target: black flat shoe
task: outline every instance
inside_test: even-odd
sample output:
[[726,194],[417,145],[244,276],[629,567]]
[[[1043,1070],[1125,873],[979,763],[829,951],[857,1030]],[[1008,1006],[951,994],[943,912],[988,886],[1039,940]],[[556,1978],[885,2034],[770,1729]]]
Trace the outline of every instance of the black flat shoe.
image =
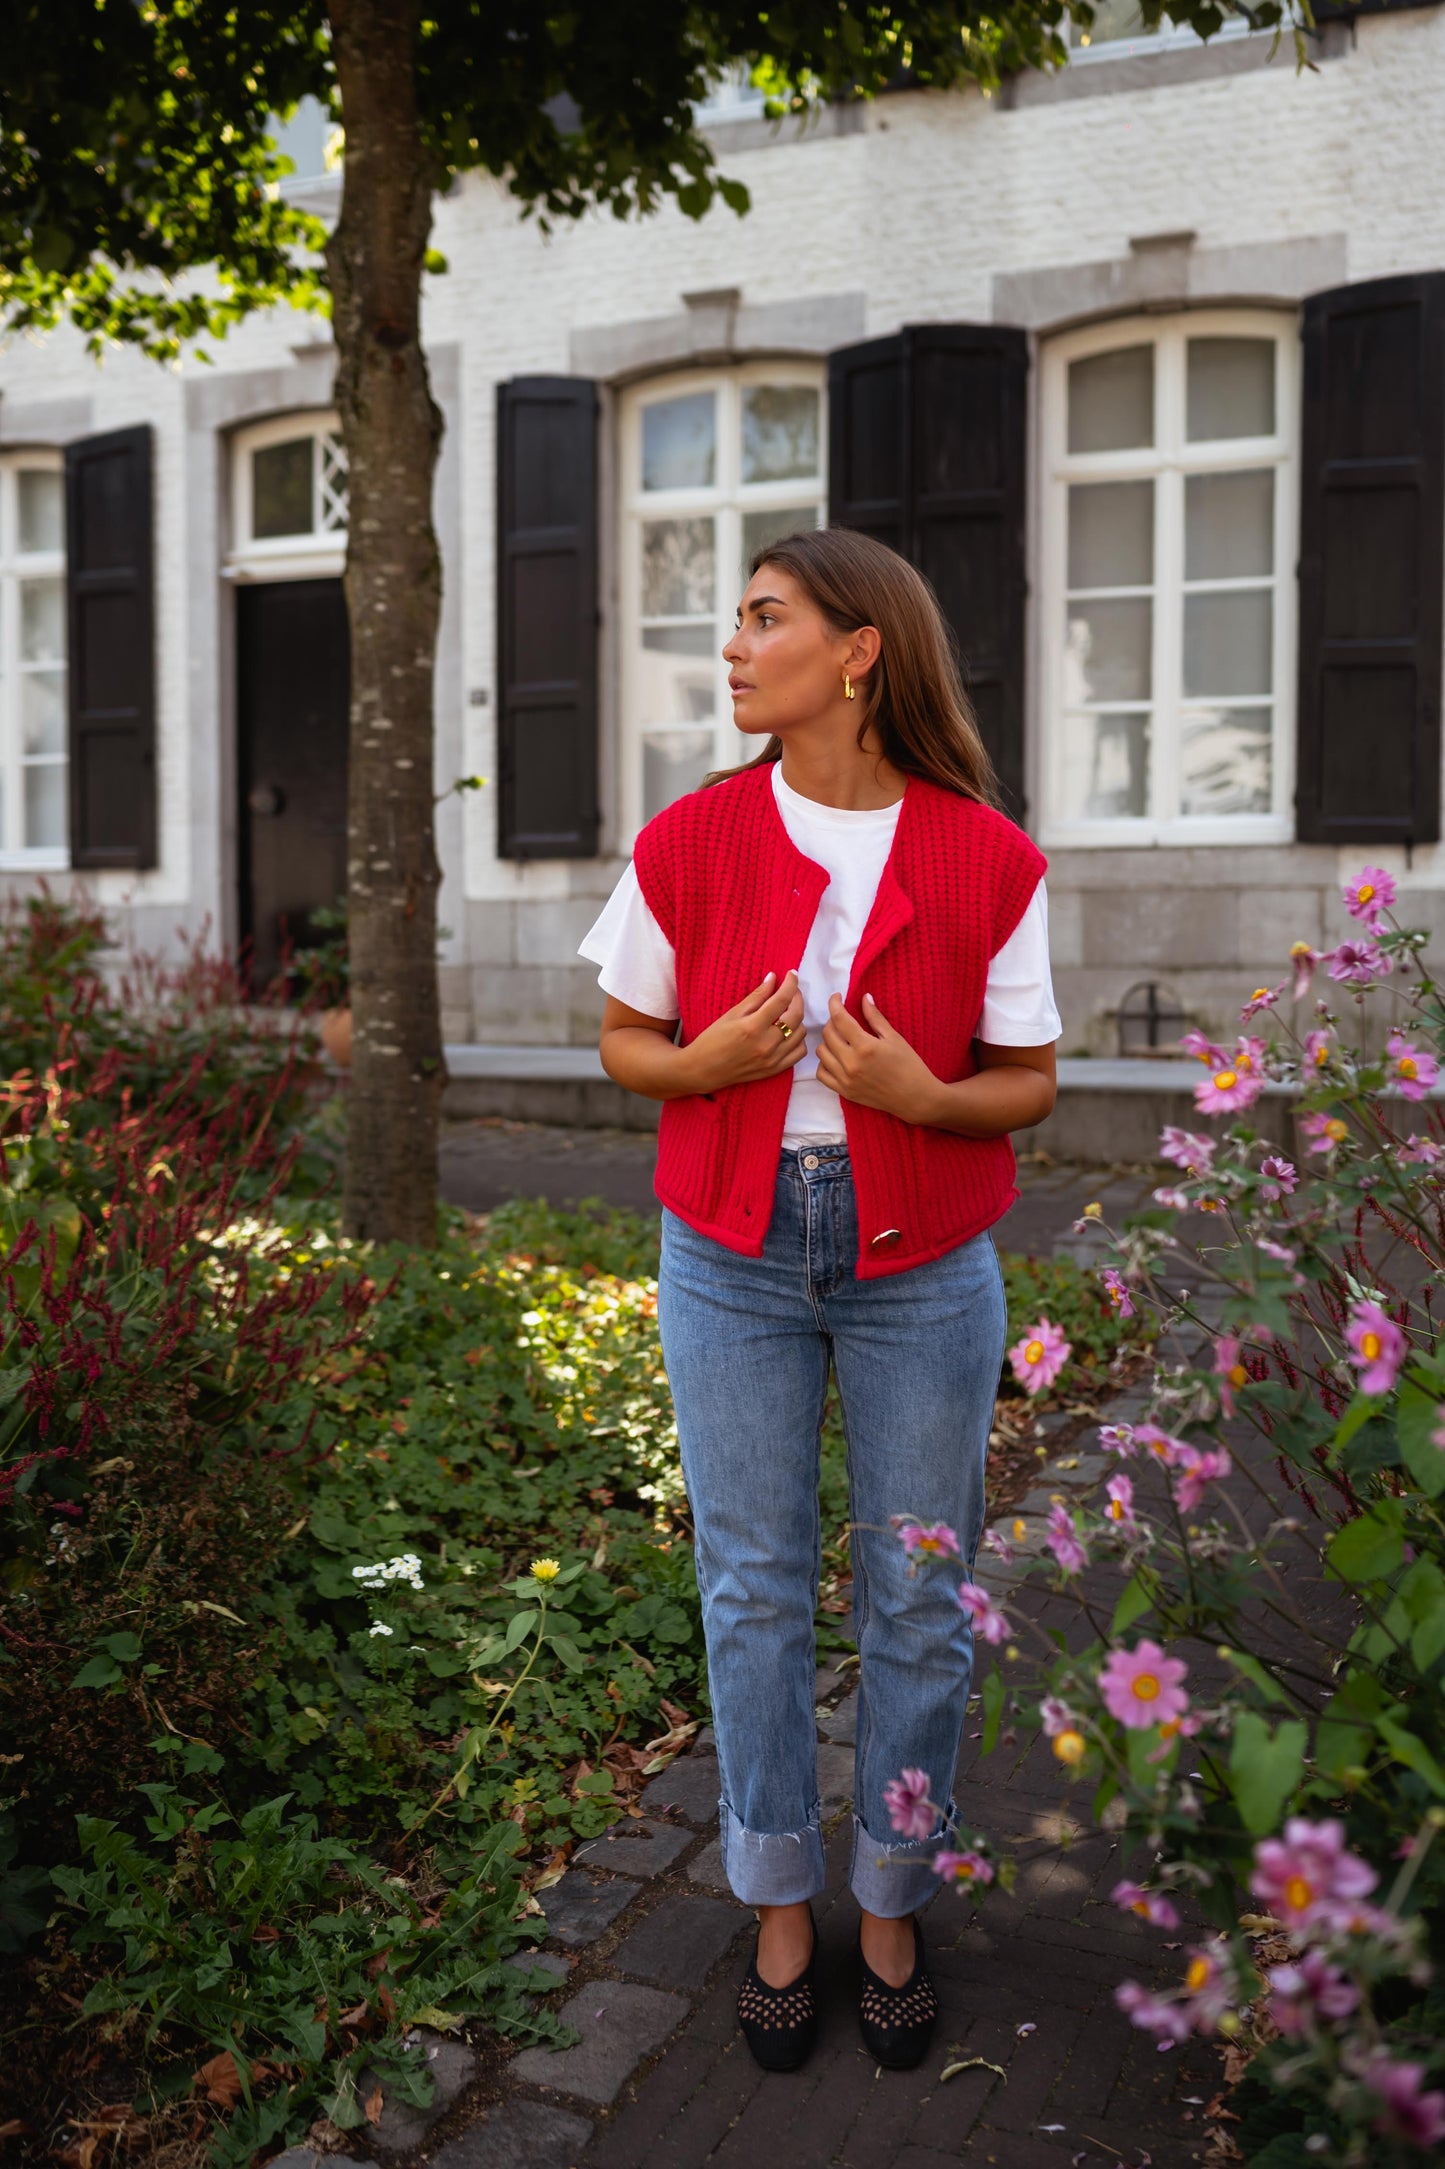
[[738,1993],[737,2014],[741,2031],[756,2062],[765,2070],[782,2073],[799,2068],[813,2049],[817,2034],[818,2014],[814,1980],[818,1948],[817,1928],[810,1915],[812,1950],[804,1971],[785,1987],[776,1988],[761,1979],[755,1955]]
[[914,2068],[928,2051],[938,2015],[937,1998],[926,1970],[924,1942],[920,1923],[914,1918],[915,1964],[907,1982],[895,1988],[874,1973],[860,1954],[862,1989],[859,2013],[861,2034],[869,2054],[883,2067],[901,2070]]

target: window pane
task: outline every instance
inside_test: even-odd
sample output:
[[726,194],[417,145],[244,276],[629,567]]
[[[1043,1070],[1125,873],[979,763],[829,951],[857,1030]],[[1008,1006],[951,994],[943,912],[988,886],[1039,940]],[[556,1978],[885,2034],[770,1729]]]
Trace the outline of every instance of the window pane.
[[348,523],[349,497],[348,465],[340,434],[329,433],[321,439],[320,506],[319,528],[327,532],[345,532]]
[[1065,698],[1069,707],[1085,703],[1147,700],[1151,693],[1152,603],[1146,598],[1069,604],[1065,666]]
[[1191,580],[1267,575],[1273,570],[1274,473],[1271,468],[1211,475],[1197,475],[1186,477],[1185,544],[1185,577]]
[[58,578],[23,580],[20,584],[21,608],[21,660],[27,662],[54,662],[63,660],[65,652],[64,597],[63,581]]
[[1157,35],[1157,29],[1144,23],[1138,0],[1095,0],[1092,25],[1086,29],[1074,23],[1069,33],[1071,43],[1086,47],[1126,39],[1136,39]]
[[1272,711],[1268,708],[1222,709],[1185,719],[1181,763],[1181,812],[1186,815],[1268,813],[1271,806]]
[[1154,350],[1150,344],[1102,353],[1068,365],[1068,450],[1081,453],[1148,446],[1154,442],[1153,410]]
[[742,480],[746,483],[770,482],[819,474],[819,393],[814,387],[748,386],[743,395]]
[[642,485],[645,491],[714,485],[716,462],[715,395],[711,392],[699,392],[647,405],[642,411]]
[[27,765],[24,769],[25,830],[24,841],[30,847],[63,847],[66,839],[66,765],[62,761],[40,765]]
[[634,720],[644,726],[709,720],[715,715],[718,641],[712,622],[697,625],[647,628],[643,634],[643,652],[638,673],[639,712]]
[[1097,819],[1144,816],[1148,810],[1148,776],[1150,719],[1147,713],[1100,714],[1070,716],[1066,727],[1065,750],[1066,803],[1071,817]]
[[26,754],[63,753],[66,749],[65,680],[63,671],[48,671],[25,672],[20,678],[20,696],[23,750]]
[[310,435],[257,450],[252,456],[253,534],[258,539],[310,534],[314,531],[313,486],[313,439]]
[[57,471],[22,469],[19,475],[19,547],[22,554],[61,551],[64,546],[63,476]]
[[715,606],[715,527],[711,516],[647,521],[642,526],[643,577],[642,582],[642,615],[647,618],[710,615]]
[[1123,586],[1152,585],[1154,484],[1150,481],[1135,482],[1071,485],[1068,492],[1068,586],[1076,590]]
[[644,819],[649,819],[676,798],[699,787],[715,766],[713,733],[710,729],[649,732],[643,739],[643,779]]
[[1193,442],[1274,434],[1275,424],[1274,367],[1275,343],[1271,340],[1235,338],[1191,338],[1187,344],[1187,438]]
[[1272,681],[1272,590],[1235,593],[1188,594],[1185,598],[1183,653],[1184,696],[1225,697],[1270,694]]
[[746,579],[748,569],[756,553],[781,537],[797,531],[817,529],[819,508],[816,504],[802,504],[771,511],[745,512],[742,519],[743,574]]

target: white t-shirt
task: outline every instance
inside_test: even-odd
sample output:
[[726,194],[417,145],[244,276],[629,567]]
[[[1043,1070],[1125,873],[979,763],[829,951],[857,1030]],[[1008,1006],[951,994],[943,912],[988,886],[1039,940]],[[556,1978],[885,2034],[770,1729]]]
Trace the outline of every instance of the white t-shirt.
[[[794,1067],[783,1141],[788,1146],[845,1139],[846,1133],[839,1095],[817,1080],[817,1050],[832,993],[846,994],[853,962],[893,841],[901,803],[875,810],[842,810],[806,798],[787,785],[777,762],[771,774],[779,812],[794,846],[830,874],[798,971],[809,1051]],[[664,1019],[679,1015],[673,948],[645,901],[633,865],[629,865],[597,920],[580,945],[578,954],[598,965],[602,991],[646,1015]],[[1051,985],[1045,888],[1040,881],[1017,928],[990,962],[978,1037],[989,1044],[1038,1047],[1056,1041],[1062,1028]]]

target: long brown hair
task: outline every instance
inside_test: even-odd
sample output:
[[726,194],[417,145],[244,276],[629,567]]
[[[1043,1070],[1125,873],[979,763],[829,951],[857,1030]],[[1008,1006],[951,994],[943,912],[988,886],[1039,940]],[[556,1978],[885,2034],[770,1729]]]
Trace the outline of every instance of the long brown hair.
[[[764,564],[776,566],[793,578],[840,635],[873,624],[881,635],[880,657],[863,686],[857,739],[860,749],[873,725],[883,756],[896,768],[988,805],[999,803],[994,770],[961,678],[954,642],[931,585],[903,556],[867,535],[840,527],[799,531],[768,544],[755,555],[749,569],[750,580]],[[748,767],[779,759],[783,741],[774,734]],[[710,774],[708,784],[722,780],[737,769]]]

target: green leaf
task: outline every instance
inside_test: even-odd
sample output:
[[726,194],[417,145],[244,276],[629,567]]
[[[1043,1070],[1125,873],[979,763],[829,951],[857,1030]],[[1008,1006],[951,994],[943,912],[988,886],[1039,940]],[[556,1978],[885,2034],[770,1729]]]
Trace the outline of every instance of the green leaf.
[[104,1638],[102,1645],[117,1662],[122,1664],[136,1661],[142,1654],[142,1644],[134,1633],[126,1630]]
[[1422,1777],[1438,1798],[1445,1798],[1445,1772],[1422,1741],[1398,1719],[1384,1714],[1378,1721],[1378,1731],[1387,1743],[1396,1759]]
[[1152,1598],[1137,1572],[1126,1585],[1117,1602],[1111,1623],[1111,1636],[1117,1636],[1130,1626],[1145,1612],[1151,1608]]
[[1342,1451],[1380,1405],[1378,1397],[1361,1393],[1356,1393],[1337,1426],[1332,1443],[1337,1454]]
[[538,1614],[530,1611],[521,1611],[514,1615],[503,1639],[500,1655],[507,1655],[514,1651],[525,1638],[537,1625]]
[[72,1688],[85,1688],[98,1689],[110,1686],[122,1678],[121,1666],[112,1658],[107,1656],[96,1656],[87,1661],[73,1677],[69,1683]]
[[1445,1487],[1445,1451],[1433,1443],[1433,1434],[1445,1412],[1439,1400],[1423,1391],[1408,1376],[1400,1388],[1398,1402],[1398,1427],[1401,1458],[1411,1477],[1428,1498],[1435,1498]]
[[546,1637],[551,1646],[566,1668],[574,1673],[584,1670],[584,1660],[575,1642],[565,1634],[552,1633]]
[[1271,1676],[1260,1662],[1247,1652],[1229,1647],[1220,1647],[1218,1655],[1231,1665],[1264,1695],[1268,1707],[1288,1707],[1288,1699],[1278,1681]]
[[1368,1511],[1339,1529],[1330,1541],[1327,1553],[1329,1564],[1342,1579],[1358,1586],[1380,1580],[1392,1572],[1402,1563],[1404,1507],[1397,1499],[1378,1500]]
[[990,1670],[982,1682],[980,1696],[984,1714],[981,1743],[981,1753],[986,1755],[992,1752],[997,1740],[1005,1699],[1005,1689],[1002,1674],[997,1670]]
[[614,1779],[611,1772],[605,1769],[593,1772],[576,1780],[578,1793],[589,1795],[610,1795],[614,1790]]
[[1308,1729],[1302,1721],[1284,1719],[1272,1735],[1265,1717],[1247,1709],[1237,1714],[1231,1746],[1230,1779],[1235,1801],[1248,1832],[1258,1838],[1276,1829],[1283,1809],[1302,1776]]

